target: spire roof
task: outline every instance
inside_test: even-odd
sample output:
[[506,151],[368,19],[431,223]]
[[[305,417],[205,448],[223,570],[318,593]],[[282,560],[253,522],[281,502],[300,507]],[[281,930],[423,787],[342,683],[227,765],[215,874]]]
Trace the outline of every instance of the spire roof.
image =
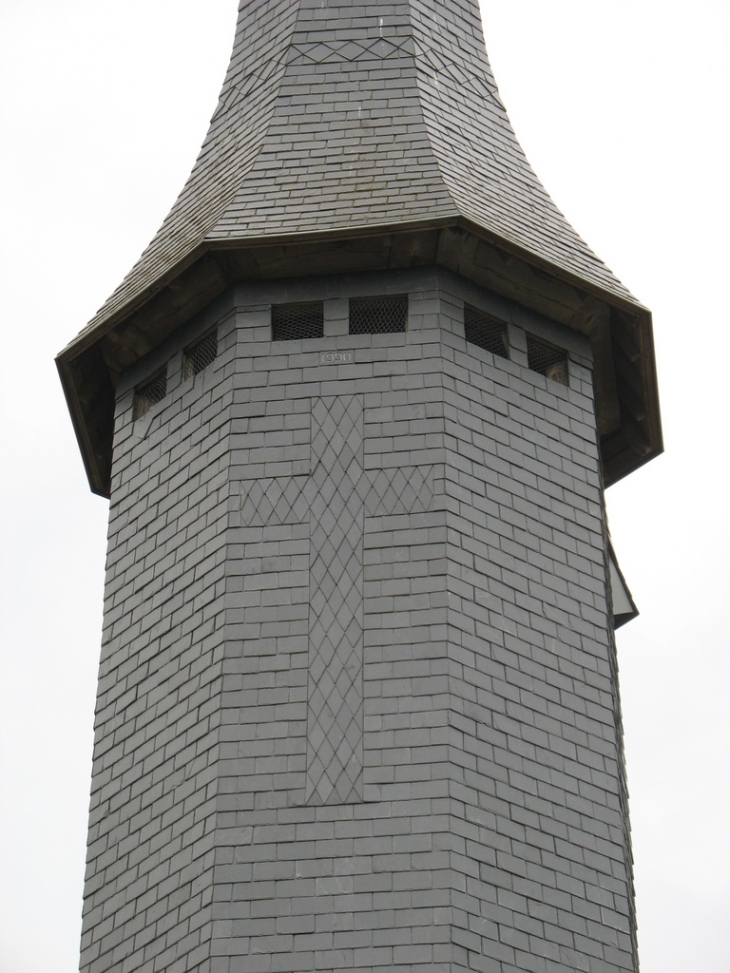
[[324,3],[318,0],[251,0],[240,9],[232,59],[210,127],[192,174],[159,231],[127,278],[88,325],[92,329],[141,296],[203,244],[220,245],[334,231],[406,226],[464,217],[501,239],[631,302],[632,296],[567,223],[535,175],[516,138],[499,96],[484,46],[477,0],[412,2]]
[[[81,333],[59,357],[59,366],[94,489],[109,475],[104,468],[110,430],[91,432],[80,390],[97,367],[105,371],[112,386],[118,373],[161,341],[181,320],[182,308],[197,309],[187,290],[194,287],[206,303],[237,279],[257,279],[297,272],[272,263],[272,246],[298,244],[325,248],[335,241],[389,235],[387,266],[394,266],[392,234],[440,230],[431,262],[442,262],[469,277],[469,267],[490,265],[498,279],[515,275],[498,264],[513,261],[555,279],[548,301],[561,307],[552,315],[572,325],[580,304],[567,293],[566,286],[612,305],[643,325],[649,363],[643,382],[654,384],[649,315],[571,227],[534,174],[516,138],[499,95],[484,47],[478,0],[368,0],[242,0],[230,65],[210,127],[191,175],[162,226],[128,276]],[[327,271],[327,259],[319,260],[318,272]],[[652,451],[661,449],[657,430]]]

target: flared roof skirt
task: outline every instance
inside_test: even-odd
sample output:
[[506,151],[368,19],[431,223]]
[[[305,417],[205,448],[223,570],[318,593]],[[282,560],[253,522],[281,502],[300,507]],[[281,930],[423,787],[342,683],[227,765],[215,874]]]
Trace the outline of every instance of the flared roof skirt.
[[[353,2],[312,0],[242,0],[230,64],[214,116],[193,171],[163,225],[134,268],[83,331],[59,356],[59,366],[88,468],[98,447],[79,426],[87,422],[75,388],[92,369],[90,351],[101,342],[94,361],[109,371],[110,381],[139,354],[169,334],[169,314],[158,336],[149,313],[145,325],[149,340],[114,357],[123,340],[105,340],[171,286],[191,277],[191,269],[212,252],[254,250],[268,245],[306,243],[456,226],[507,250],[526,263],[646,321],[647,313],[566,221],[534,174],[514,134],[494,80],[485,49],[477,0],[421,0]],[[267,276],[255,258],[251,276]],[[90,474],[93,489],[107,473]],[[247,277],[240,260],[232,276]],[[81,380],[80,356],[88,358]],[[219,288],[231,282],[223,271]]]

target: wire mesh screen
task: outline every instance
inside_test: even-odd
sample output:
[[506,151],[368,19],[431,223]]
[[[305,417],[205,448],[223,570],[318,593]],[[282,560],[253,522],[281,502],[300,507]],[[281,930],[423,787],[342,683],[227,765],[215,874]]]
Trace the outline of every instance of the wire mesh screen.
[[217,331],[215,330],[207,334],[199,341],[184,352],[183,359],[183,379],[187,379],[200,372],[213,362],[217,355],[218,348],[217,341]]
[[314,338],[323,336],[323,301],[272,305],[272,335],[274,341]]
[[500,357],[509,358],[509,351],[507,327],[505,323],[470,305],[464,304],[464,313],[465,335],[468,341]]
[[350,299],[349,304],[349,334],[367,334],[405,332],[408,310],[408,295],[395,295],[370,298]]
[[567,352],[543,343],[528,334],[527,341],[528,365],[530,369],[539,373],[563,385],[568,385],[568,361]]
[[166,372],[162,372],[144,385],[135,390],[133,409],[133,419],[137,420],[147,413],[152,406],[156,404],[164,398],[166,394],[167,377]]

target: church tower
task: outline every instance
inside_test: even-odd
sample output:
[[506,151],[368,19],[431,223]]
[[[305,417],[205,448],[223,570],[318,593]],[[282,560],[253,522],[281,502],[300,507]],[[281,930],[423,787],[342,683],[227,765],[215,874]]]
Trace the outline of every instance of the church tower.
[[635,612],[608,543],[602,490],[662,451],[650,315],[573,231],[534,175],[512,131],[485,53],[477,0],[242,0],[231,61],[215,114],[192,174],[157,235],[117,291],[57,361],[92,491],[110,497],[105,617],[99,679],[81,961],[82,973],[301,973],[327,970],[366,973],[636,973],[638,968],[614,630]]

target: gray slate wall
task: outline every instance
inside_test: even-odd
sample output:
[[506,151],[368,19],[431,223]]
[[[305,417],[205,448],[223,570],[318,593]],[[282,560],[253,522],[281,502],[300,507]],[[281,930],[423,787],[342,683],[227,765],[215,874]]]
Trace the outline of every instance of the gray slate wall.
[[[230,417],[234,333],[230,318],[219,323],[220,354],[211,367],[193,379],[182,382],[180,349],[189,335],[182,334],[123,378],[119,391],[109,529],[103,641],[99,676],[81,958],[81,971],[194,971],[209,956],[222,682]],[[142,418],[132,422],[133,386],[162,365],[168,369],[168,395]]]
[[[427,271],[243,286],[129,377],[120,394],[110,546],[110,569],[95,770],[84,970],[190,970],[229,973],[326,970],[501,973],[635,970],[628,837],[621,795],[621,755],[606,588],[603,512],[587,341],[441,272]],[[406,334],[347,335],[347,296],[408,292],[409,320]],[[325,338],[271,343],[270,304],[325,297]],[[464,299],[509,320],[512,361],[501,360],[463,340]],[[525,329],[570,351],[569,389],[526,368]],[[178,385],[180,348],[219,317],[220,355],[206,371]],[[138,423],[131,423],[131,388],[169,360],[169,395]],[[322,352],[350,352],[350,364],[322,364]]]

